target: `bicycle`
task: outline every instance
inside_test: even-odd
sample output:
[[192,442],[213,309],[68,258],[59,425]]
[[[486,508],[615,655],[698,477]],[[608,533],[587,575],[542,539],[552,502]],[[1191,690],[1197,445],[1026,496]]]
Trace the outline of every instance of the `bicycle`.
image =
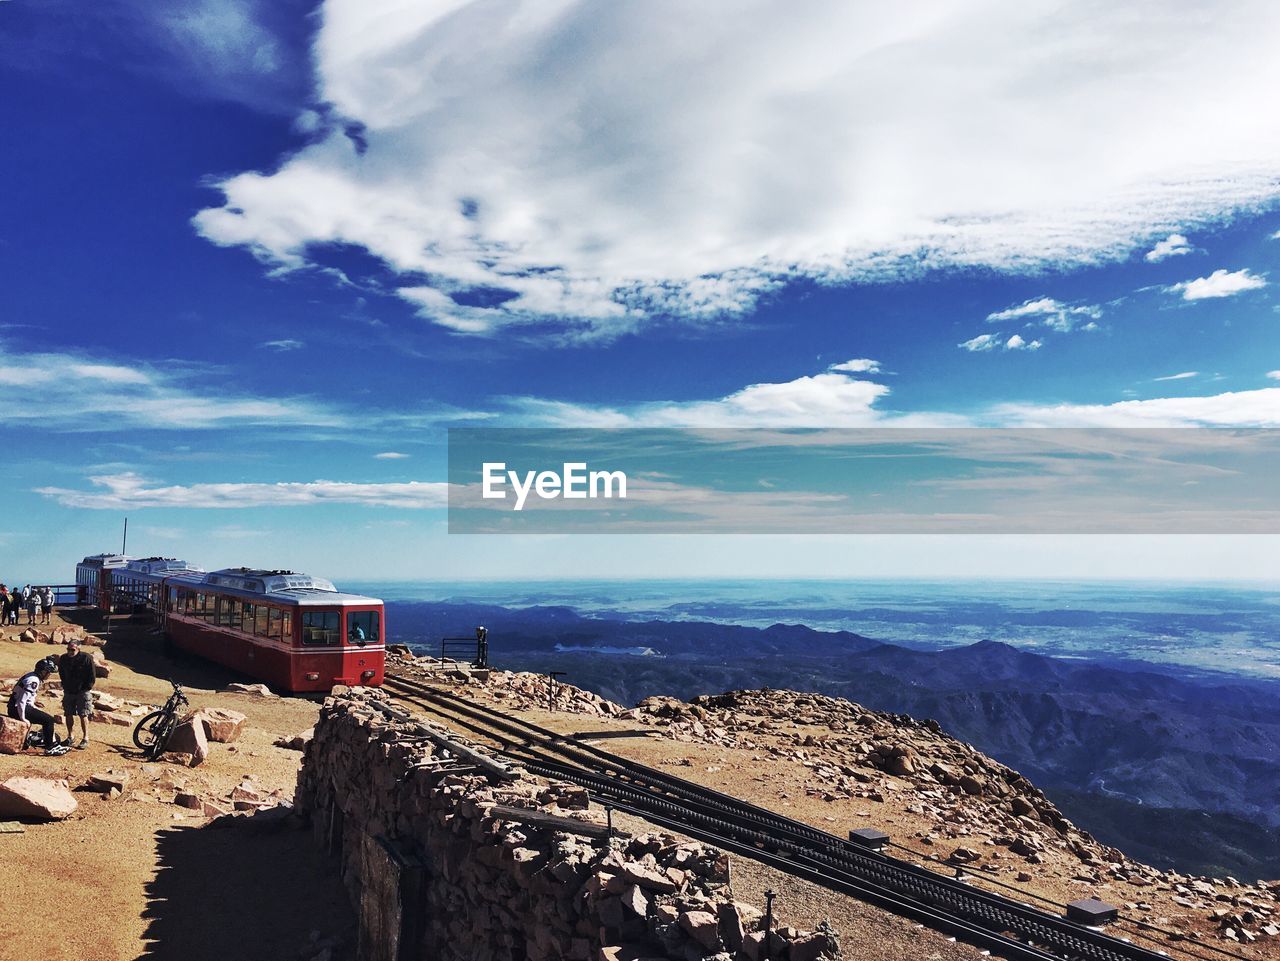
[[172,681],[173,691],[163,707],[143,717],[134,728],[132,735],[135,745],[142,751],[145,758],[154,761],[163,753],[169,739],[179,722],[180,717],[189,704],[179,683]]

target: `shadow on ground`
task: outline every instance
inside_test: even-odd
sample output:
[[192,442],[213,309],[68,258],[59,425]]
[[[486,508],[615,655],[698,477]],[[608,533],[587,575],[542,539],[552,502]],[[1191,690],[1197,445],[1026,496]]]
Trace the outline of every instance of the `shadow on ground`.
[[333,863],[313,845],[309,831],[295,827],[258,824],[258,818],[230,818],[230,827],[216,821],[202,828],[182,827],[163,830],[157,833],[157,877],[147,886],[148,904],[143,916],[148,922],[141,959],[156,961],[279,961],[314,957],[329,938],[341,938],[331,954],[336,961],[353,955],[355,920]]
[[211,662],[179,652],[171,653],[166,651],[162,636],[149,616],[136,618],[117,614],[108,618],[96,607],[60,608],[59,615],[65,620],[104,640],[106,658],[139,673],[176,681],[187,687],[217,690],[232,682],[255,680]]

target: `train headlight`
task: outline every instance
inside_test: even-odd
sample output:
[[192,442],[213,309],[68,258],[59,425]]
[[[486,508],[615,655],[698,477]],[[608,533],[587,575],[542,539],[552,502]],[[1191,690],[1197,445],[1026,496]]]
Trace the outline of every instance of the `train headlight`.
[[306,680],[311,681],[318,681],[319,677],[319,673],[312,672],[304,675]]
[[362,671],[361,678],[367,680],[373,678],[375,675],[375,671],[371,670]]

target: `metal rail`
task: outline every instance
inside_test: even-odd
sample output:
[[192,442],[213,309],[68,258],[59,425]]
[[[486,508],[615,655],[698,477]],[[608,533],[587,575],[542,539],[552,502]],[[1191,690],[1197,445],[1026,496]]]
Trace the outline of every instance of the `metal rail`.
[[533,773],[578,783],[617,807],[676,830],[768,863],[785,871],[916,920],[1012,959],[1078,961],[1153,961],[1170,957],[1167,952],[1152,950],[890,856],[860,847],[812,826],[586,744],[575,743],[567,736],[418,682],[397,676],[387,678],[387,684],[454,716],[464,726],[502,744],[502,753],[523,763]]

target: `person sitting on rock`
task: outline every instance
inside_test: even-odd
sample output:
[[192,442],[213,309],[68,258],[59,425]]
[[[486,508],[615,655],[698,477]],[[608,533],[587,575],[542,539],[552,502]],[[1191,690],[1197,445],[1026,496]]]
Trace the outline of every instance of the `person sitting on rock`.
[[93,659],[88,653],[80,650],[80,641],[72,636],[66,641],[66,652],[58,660],[58,671],[63,689],[63,705],[67,727],[68,743],[74,740],[73,719],[79,716],[82,736],[80,741],[74,745],[77,750],[85,750],[89,744],[87,722],[93,708],[91,692],[97,678]]
[[16,683],[8,701],[8,716],[14,719],[42,726],[45,750],[45,754],[56,754],[65,753],[65,746],[59,752],[55,734],[55,720],[53,716],[35,706],[36,695],[42,683],[53,673],[54,665],[52,658],[45,658],[38,662],[33,670],[22,676]]

